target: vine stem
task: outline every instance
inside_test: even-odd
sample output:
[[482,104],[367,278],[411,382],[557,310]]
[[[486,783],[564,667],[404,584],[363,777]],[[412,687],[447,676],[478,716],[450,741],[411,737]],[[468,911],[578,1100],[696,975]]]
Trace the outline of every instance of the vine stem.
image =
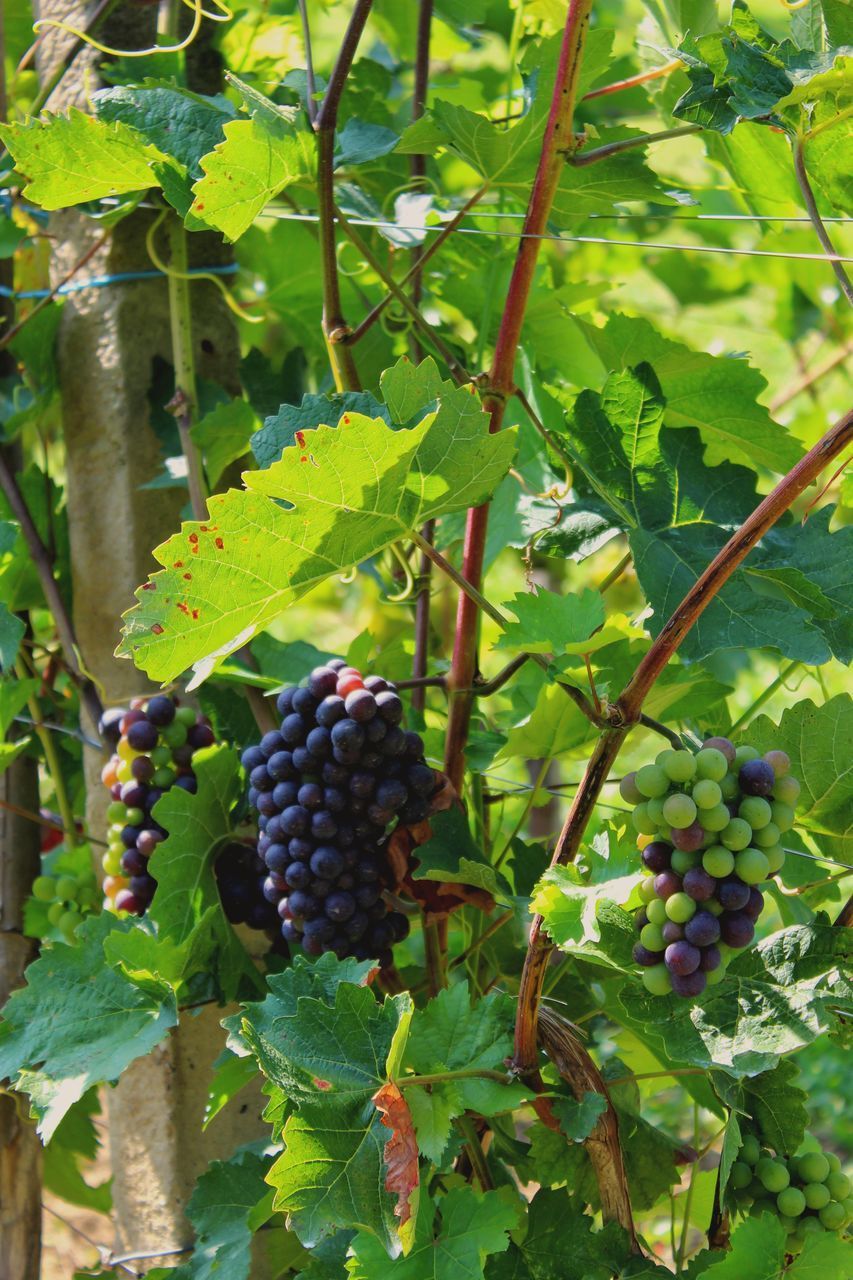
[[805,372],[801,378],[796,382],[783,389],[770,403],[770,412],[774,414],[801,393],[811,389],[815,383],[853,356],[853,342],[847,342],[813,370]]
[[7,450],[0,447],[0,485],[14,517],[18,521],[32,561],[36,569],[45,599],[52,616],[66,664],[79,686],[81,699],[93,724],[97,725],[103,710],[100,698],[93,682],[84,670],[78,655],[78,646],[71,618],[54,577],[50,555],[35,525],[12,468]]
[[618,140],[586,152],[580,152],[570,158],[570,163],[575,167],[582,167],[635,148],[679,137],[702,132],[703,126],[696,124],[689,124],[651,134],[642,135],[631,138]]
[[[618,699],[607,709],[612,725],[599,736],[553,852],[552,865],[562,865],[574,860],[601,790],[627,734],[638,720],[644,699],[694,623],[757,542],[817,477],[828,463],[849,444],[853,435],[853,412],[847,412],[763,500],[705,570],[665,624]],[[537,1061],[537,1030],[543,986],[552,944],[544,937],[542,916],[536,916],[532,927],[519,990],[515,1039],[515,1065],[521,1073],[535,1073]]]
[[488,1069],[465,1069],[458,1071],[443,1072],[406,1076],[393,1081],[400,1090],[414,1086],[429,1086],[435,1084],[450,1082],[457,1079],[476,1078],[487,1079],[504,1084],[509,1084],[508,1074]]
[[803,664],[798,661],[792,661],[776,678],[770,685],[766,686],[752,703],[736,720],[729,728],[729,734],[733,734],[747,723],[760,708],[765,705],[784,684],[787,679]]
[[334,380],[338,391],[361,390],[361,384],[352,349],[347,340],[352,333],[343,315],[336,247],[334,191],[334,159],[335,135],[341,97],[362,34],[372,6],[372,0],[357,0],[321,105],[314,121],[318,154],[317,187],[323,306],[322,324]]
[[306,61],[306,75],[307,109],[309,120],[313,126],[317,114],[317,104],[315,99],[316,89],[310,28],[307,10],[307,0],[298,0],[298,6],[303,35]]
[[170,250],[170,271],[167,277],[171,327],[171,338],[175,380],[174,398],[169,407],[175,416],[186,466],[190,502],[194,518],[201,521],[206,518],[206,486],[200,453],[192,439],[191,430],[197,411],[196,375],[192,331],[192,319],[188,265],[187,233],[179,218],[170,216],[168,224],[168,238]]
[[466,1149],[473,1171],[483,1191],[494,1190],[494,1184],[489,1171],[484,1150],[475,1124],[470,1115],[464,1114],[456,1119],[455,1124],[459,1131],[465,1139]]
[[[34,696],[27,698],[27,705],[33,721],[33,727],[44,752],[45,761],[54,789],[56,801],[60,814],[65,837],[69,845],[74,846],[80,843],[72,808],[65,785],[58,756],[52,736],[43,726],[38,702]],[[17,660],[15,669],[20,681],[30,679],[35,672],[30,672],[21,660]]]
[[635,87],[653,80],[667,76],[682,66],[681,60],[676,59],[664,65],[608,85],[593,90],[584,95],[582,101],[588,101]]
[[838,255],[820,214],[808,176],[805,161],[805,137],[798,137],[794,143],[794,166],[797,179],[811,223],[824,250],[830,257],[830,265],[849,304],[853,307],[853,285],[842,262],[838,260]]
[[[507,398],[514,391],[514,366],[526,308],[531,293],[542,237],[545,231],[566,155],[575,148],[572,125],[584,44],[593,0],[570,0],[562,40],[553,94],[534,183],[508,289],[483,403],[490,415],[489,431],[496,432],[502,427]],[[464,750],[468,734],[473,697],[466,692],[473,684],[477,663],[478,629],[477,609],[464,593],[459,599],[452,660],[448,681],[451,696],[445,754],[445,770],[455,788],[460,792],[464,773]],[[488,521],[488,503],[468,512],[463,554],[462,575],[477,589],[481,583]]]

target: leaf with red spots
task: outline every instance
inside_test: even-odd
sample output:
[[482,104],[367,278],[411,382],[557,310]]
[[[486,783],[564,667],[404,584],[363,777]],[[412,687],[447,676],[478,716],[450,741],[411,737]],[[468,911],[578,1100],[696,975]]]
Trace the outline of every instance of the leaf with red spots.
[[[512,427],[492,436],[477,396],[438,378],[433,361],[420,366],[398,365],[385,382],[397,402],[405,398],[406,378],[430,398],[428,410],[414,428],[394,429],[383,420],[349,412],[350,423],[304,431],[305,448],[286,448],[280,460],[265,470],[245,473],[246,488],[211,497],[207,522],[189,524],[153,553],[165,569],[154,576],[162,592],[137,592],[138,603],[125,617],[125,636],[118,653],[130,657],[155,680],[167,681],[194,666],[198,685],[224,659],[325,578],[348,571],[433,518],[487,501],[508,470],[516,448]],[[191,588],[172,566],[192,554],[193,573]],[[190,606],[189,617],[163,597],[169,594]]]

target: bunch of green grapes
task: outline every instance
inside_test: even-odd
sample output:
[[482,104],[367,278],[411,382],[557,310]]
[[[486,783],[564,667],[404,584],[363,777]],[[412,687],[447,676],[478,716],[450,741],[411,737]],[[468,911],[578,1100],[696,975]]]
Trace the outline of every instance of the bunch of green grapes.
[[809,1232],[845,1233],[853,1219],[853,1182],[843,1171],[839,1158],[832,1152],[809,1150],[790,1158],[774,1154],[762,1147],[755,1135],[747,1135],[730,1173],[727,1194],[732,1212],[744,1214],[775,1213],[788,1232],[787,1251],[792,1254],[800,1251]]
[[83,917],[96,909],[100,900],[94,872],[87,871],[76,874],[66,872],[55,875],[42,874],[34,880],[32,888],[33,897],[48,908],[46,912],[49,923],[58,930],[64,940],[70,943],[74,941],[76,931]]
[[634,920],[640,935],[633,956],[642,969],[643,983],[651,994],[695,997],[723,978],[730,957],[750,944],[765,900],[758,886],[783,868],[785,857],[781,836],[792,826],[800,785],[790,773],[790,757],[775,749],[762,757],[751,745],[736,747],[726,737],[709,738],[698,751],[666,749],[653,762],[625,776],[619,786],[623,798],[634,806],[632,816],[648,877],[639,886],[643,903]]

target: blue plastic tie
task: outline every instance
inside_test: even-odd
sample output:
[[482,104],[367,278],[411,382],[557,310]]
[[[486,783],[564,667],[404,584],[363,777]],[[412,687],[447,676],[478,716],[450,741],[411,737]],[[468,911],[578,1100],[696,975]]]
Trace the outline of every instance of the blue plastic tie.
[[[90,288],[103,288],[117,283],[132,282],[160,278],[167,278],[165,273],[155,269],[114,273],[71,282],[62,286],[57,290],[41,289],[16,292],[5,286],[0,286],[0,296],[21,300],[35,300],[53,296],[62,296]],[[193,268],[187,273],[191,276],[216,275],[232,275],[240,269],[237,263]]]

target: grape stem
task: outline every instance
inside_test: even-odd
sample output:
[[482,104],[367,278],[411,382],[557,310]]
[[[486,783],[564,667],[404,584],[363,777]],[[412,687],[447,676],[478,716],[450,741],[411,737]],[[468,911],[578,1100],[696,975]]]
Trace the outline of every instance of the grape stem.
[[679,750],[685,749],[685,745],[679,734],[669,729],[664,725],[646,714],[640,713],[638,720],[639,723],[662,736],[670,742],[674,749]]
[[465,1140],[465,1148],[473,1171],[483,1191],[489,1191],[494,1189],[494,1185],[488,1166],[479,1134],[471,1115],[465,1114],[456,1119],[455,1124]]
[[[81,842],[77,831],[73,812],[52,735],[42,726],[39,706],[35,696],[27,698],[27,706],[33,721],[33,727],[43,750],[46,765],[54,790],[56,802],[62,819],[62,826],[67,844],[74,847]],[[38,673],[25,667],[23,659],[19,659],[14,666],[19,680],[26,681]]]
[[732,735],[748,722],[753,716],[784,684],[788,677],[803,664],[798,661],[793,661],[778,675],[776,679],[761,692],[755,700],[737,719],[730,727],[728,734]]
[[807,172],[805,160],[805,149],[806,137],[798,137],[793,144],[795,174],[803,197],[809,218],[822,247],[827,254],[831,255],[829,264],[848,303],[853,307],[853,285],[842,263],[838,260],[836,251],[819,211]]
[[393,1081],[400,1090],[414,1086],[424,1087],[460,1079],[473,1078],[487,1079],[504,1084],[511,1083],[510,1076],[505,1072],[487,1069],[464,1069],[457,1071],[451,1071],[407,1076]]
[[619,140],[585,152],[579,152],[569,157],[569,163],[576,167],[586,166],[634,148],[647,146],[654,143],[701,132],[703,126],[696,124],[690,124],[658,132]]

